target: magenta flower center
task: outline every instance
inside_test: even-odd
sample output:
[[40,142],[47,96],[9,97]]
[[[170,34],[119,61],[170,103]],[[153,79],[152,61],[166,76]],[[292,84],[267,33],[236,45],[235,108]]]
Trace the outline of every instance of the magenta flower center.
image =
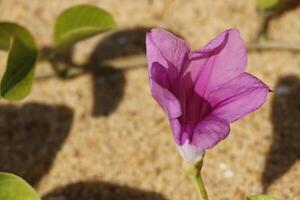
[[[189,64],[188,60],[186,60],[183,66],[178,73],[179,75],[175,80],[173,86],[172,88],[171,86],[171,92],[176,96],[180,103],[182,111],[182,115],[179,119],[182,124],[190,125],[194,126],[212,112],[212,107],[210,103],[196,92],[195,91],[195,80],[192,79],[191,74],[190,72],[185,72],[185,70]],[[175,70],[172,66],[168,69],[173,69]],[[173,80],[168,80],[171,81]]]
[[188,95],[187,93],[187,98],[185,99],[181,99],[180,104],[181,102],[182,108],[182,112],[183,112],[181,117],[180,120],[183,123],[196,125],[196,124],[210,114],[212,110],[212,108],[209,102],[202,97],[197,94],[193,89]]

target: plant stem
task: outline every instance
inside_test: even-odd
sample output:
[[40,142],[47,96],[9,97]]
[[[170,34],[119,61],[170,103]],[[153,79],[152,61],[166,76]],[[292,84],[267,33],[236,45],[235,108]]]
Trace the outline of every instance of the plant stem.
[[187,172],[192,180],[195,186],[198,193],[199,197],[200,200],[208,200],[208,197],[204,184],[201,174],[201,170],[203,162],[203,156],[202,159],[196,163],[187,167]]

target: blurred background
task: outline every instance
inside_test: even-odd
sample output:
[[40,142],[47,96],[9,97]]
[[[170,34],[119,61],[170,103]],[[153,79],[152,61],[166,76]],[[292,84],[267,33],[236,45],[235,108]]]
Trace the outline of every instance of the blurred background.
[[[118,29],[79,43],[66,55],[59,59],[62,65],[88,64],[92,69],[81,76],[70,79],[63,79],[53,76],[48,62],[38,62],[36,70],[36,77],[31,94],[23,102],[13,103],[0,100],[0,170],[19,174],[35,187],[44,200],[197,200],[197,195],[195,189],[182,168],[182,161],[175,147],[167,120],[163,112],[150,95],[145,56],[145,34],[153,27],[162,27],[171,31],[187,40],[193,49],[200,48],[219,33],[231,27],[238,28],[245,41],[254,45],[249,45],[248,64],[248,71],[263,80],[274,92],[270,94],[266,104],[258,111],[233,124],[228,138],[207,152],[203,172],[210,200],[239,200],[250,194],[267,193],[285,200],[300,200],[300,51],[288,47],[300,44],[300,7],[295,4],[269,19],[264,35],[268,40],[276,43],[275,48],[270,48],[256,40],[262,29],[262,14],[257,10],[255,1],[235,0],[89,0],[0,0],[0,21],[11,21],[27,27],[35,37],[40,48],[45,52],[52,43],[52,29],[57,15],[66,8],[82,3],[96,5],[112,13],[118,24]],[[0,71],[3,73],[7,54],[0,51]]]

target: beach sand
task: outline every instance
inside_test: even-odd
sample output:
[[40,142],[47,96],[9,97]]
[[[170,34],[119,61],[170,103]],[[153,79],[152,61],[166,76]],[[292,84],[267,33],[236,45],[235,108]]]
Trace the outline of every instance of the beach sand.
[[[231,27],[238,28],[243,38],[248,42],[254,38],[259,27],[259,18],[253,1],[235,0],[220,1],[188,0],[54,0],[50,1],[34,0],[0,0],[0,21],[9,21],[16,22],[27,27],[35,37],[39,47],[43,48],[52,44],[52,29],[56,16],[63,10],[71,6],[84,3],[100,6],[112,13],[118,24],[118,29],[79,43],[74,49],[74,60],[78,63],[89,63],[93,65],[108,62],[99,72],[92,72],[66,81],[55,77],[35,81],[30,95],[22,102],[14,103],[0,100],[0,170],[12,172],[22,176],[31,183],[45,200],[197,200],[197,193],[182,167],[182,160],[175,146],[166,116],[150,95],[144,53],[144,42],[145,34],[151,27],[163,27],[186,39],[193,49],[200,48],[219,33]],[[292,52],[284,50],[266,50],[262,51],[250,51],[248,55],[248,71],[261,79],[275,91],[271,93],[262,108],[232,125],[230,135],[214,148],[206,152],[203,170],[203,176],[210,200],[240,200],[251,194],[267,193],[275,196],[282,200],[300,200],[300,52]],[[285,42],[300,42],[300,6],[283,14],[271,22],[268,37],[273,40]],[[39,77],[51,72],[48,62],[38,62],[36,75]],[[6,54],[1,52],[0,69],[4,70]]]

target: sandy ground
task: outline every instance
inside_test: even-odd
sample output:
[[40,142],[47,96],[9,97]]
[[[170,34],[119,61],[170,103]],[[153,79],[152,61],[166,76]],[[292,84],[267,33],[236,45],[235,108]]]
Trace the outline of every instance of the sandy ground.
[[[176,150],[165,115],[149,94],[146,66],[134,59],[127,61],[127,66],[135,65],[134,69],[126,70],[114,69],[113,63],[98,73],[91,73],[69,80],[54,78],[35,81],[31,95],[20,103],[10,103],[0,100],[0,169],[16,173],[27,179],[46,200],[197,200],[197,195],[192,184],[182,169],[180,157]],[[226,140],[207,152],[203,172],[210,200],[242,200],[248,194],[255,194],[265,191],[283,200],[300,200],[300,76],[300,53],[284,51],[250,51],[248,71],[265,81],[275,92],[270,95],[266,104],[258,111],[248,116],[231,126],[231,134]],[[230,27],[237,27],[246,41],[254,37],[258,28],[258,16],[252,1],[238,0],[214,1],[188,0],[54,0],[50,1],[34,0],[0,0],[0,21],[7,20],[17,22],[28,27],[36,38],[40,47],[51,46],[51,36],[54,19],[64,8],[81,3],[89,3],[103,7],[114,15],[120,27],[113,35],[106,34],[81,43],[74,49],[74,59],[78,62],[89,62],[94,64],[108,59],[115,59],[125,55],[143,54],[144,46],[144,34],[151,27],[163,27],[169,29],[187,39],[194,49],[203,45],[217,34]],[[272,21],[268,35],[272,40],[300,42],[300,8],[295,8]],[[49,66],[46,62],[37,64],[37,76],[46,72]],[[1,67],[5,62],[5,53],[1,53]]]

